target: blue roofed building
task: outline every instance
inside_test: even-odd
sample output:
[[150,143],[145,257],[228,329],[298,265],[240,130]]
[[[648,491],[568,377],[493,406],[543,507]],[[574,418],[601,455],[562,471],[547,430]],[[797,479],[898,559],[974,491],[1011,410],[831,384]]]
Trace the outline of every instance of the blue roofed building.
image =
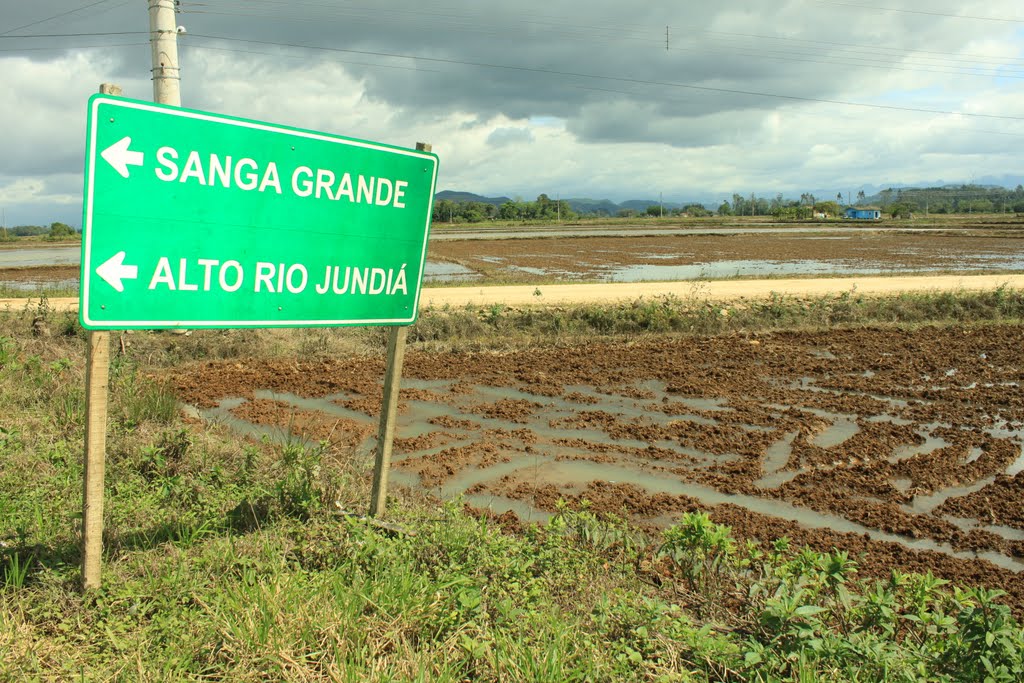
[[849,207],[845,210],[844,217],[848,219],[863,220],[881,220],[881,210],[874,208],[867,208]]

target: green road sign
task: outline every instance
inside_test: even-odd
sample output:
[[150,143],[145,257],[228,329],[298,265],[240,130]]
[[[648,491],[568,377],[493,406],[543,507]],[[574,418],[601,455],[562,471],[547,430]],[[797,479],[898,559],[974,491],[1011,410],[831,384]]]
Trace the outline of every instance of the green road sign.
[[89,100],[85,177],[80,312],[82,324],[89,329],[390,325],[410,324],[416,320],[438,164],[434,154],[266,123],[97,94]]

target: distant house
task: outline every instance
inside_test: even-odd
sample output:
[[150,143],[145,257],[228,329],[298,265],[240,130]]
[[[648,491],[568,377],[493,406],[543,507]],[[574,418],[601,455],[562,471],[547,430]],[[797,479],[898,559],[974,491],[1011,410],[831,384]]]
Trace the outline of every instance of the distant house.
[[845,210],[844,217],[848,219],[865,220],[877,220],[881,219],[881,212],[879,209],[871,208],[862,208],[850,207]]

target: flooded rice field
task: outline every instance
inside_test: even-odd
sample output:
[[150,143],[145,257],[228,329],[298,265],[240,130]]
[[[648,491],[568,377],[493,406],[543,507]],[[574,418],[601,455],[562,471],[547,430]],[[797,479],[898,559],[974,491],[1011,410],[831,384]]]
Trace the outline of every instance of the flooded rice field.
[[[1024,234],[1013,238],[985,232],[914,232],[870,231],[854,226],[841,233],[837,228],[825,234],[797,233],[793,227],[769,233],[635,235],[550,236],[515,239],[453,239],[452,235],[432,237],[423,281],[429,285],[445,283],[484,283],[497,281],[524,284],[555,281],[628,282],[807,276],[880,275],[898,273],[999,271],[1024,271]],[[0,283],[15,288],[34,288],[40,285],[76,287],[80,247],[49,248],[0,250]]]
[[776,232],[772,234],[714,235],[703,234],[615,237],[553,237],[546,239],[499,241],[441,241],[431,243],[429,256],[434,261],[464,268],[456,279],[469,281],[493,278],[527,283],[533,280],[631,282],[669,280],[719,279],[735,277],[761,278],[774,276],[869,275],[939,271],[1024,271],[1024,237],[1002,237],[984,234],[866,232],[852,231],[848,234],[807,235]]
[[[823,549],[841,548],[861,557],[861,573],[885,576],[891,568],[931,572],[968,583],[1003,587],[1018,610],[1024,608],[1024,503],[1024,363],[1024,326],[926,328],[917,331],[859,330],[713,338],[665,338],[502,353],[409,353],[405,366],[392,483],[447,498],[456,496],[512,525],[548,519],[560,500],[626,516],[645,528],[661,529],[689,510],[705,509],[741,537],[766,540],[782,536]],[[330,442],[359,458],[371,460],[381,397],[382,361],[376,358],[313,361],[209,362],[175,370],[177,389],[194,414],[248,436]]]

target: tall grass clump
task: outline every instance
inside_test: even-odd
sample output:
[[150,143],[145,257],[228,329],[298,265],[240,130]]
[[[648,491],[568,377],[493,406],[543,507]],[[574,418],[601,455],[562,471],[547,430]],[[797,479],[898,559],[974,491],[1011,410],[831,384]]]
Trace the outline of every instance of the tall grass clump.
[[1002,287],[992,291],[966,292],[905,293],[890,297],[869,297],[850,291],[827,297],[797,298],[774,293],[765,299],[723,303],[671,296],[639,299],[629,303],[547,307],[474,306],[425,310],[411,331],[410,340],[431,346],[478,345],[499,340],[506,343],[589,338],[596,336],[623,336],[670,333],[708,335],[773,331],[783,329],[817,329],[866,324],[912,325],[926,323],[978,323],[1018,321],[1024,319],[1024,292]]

